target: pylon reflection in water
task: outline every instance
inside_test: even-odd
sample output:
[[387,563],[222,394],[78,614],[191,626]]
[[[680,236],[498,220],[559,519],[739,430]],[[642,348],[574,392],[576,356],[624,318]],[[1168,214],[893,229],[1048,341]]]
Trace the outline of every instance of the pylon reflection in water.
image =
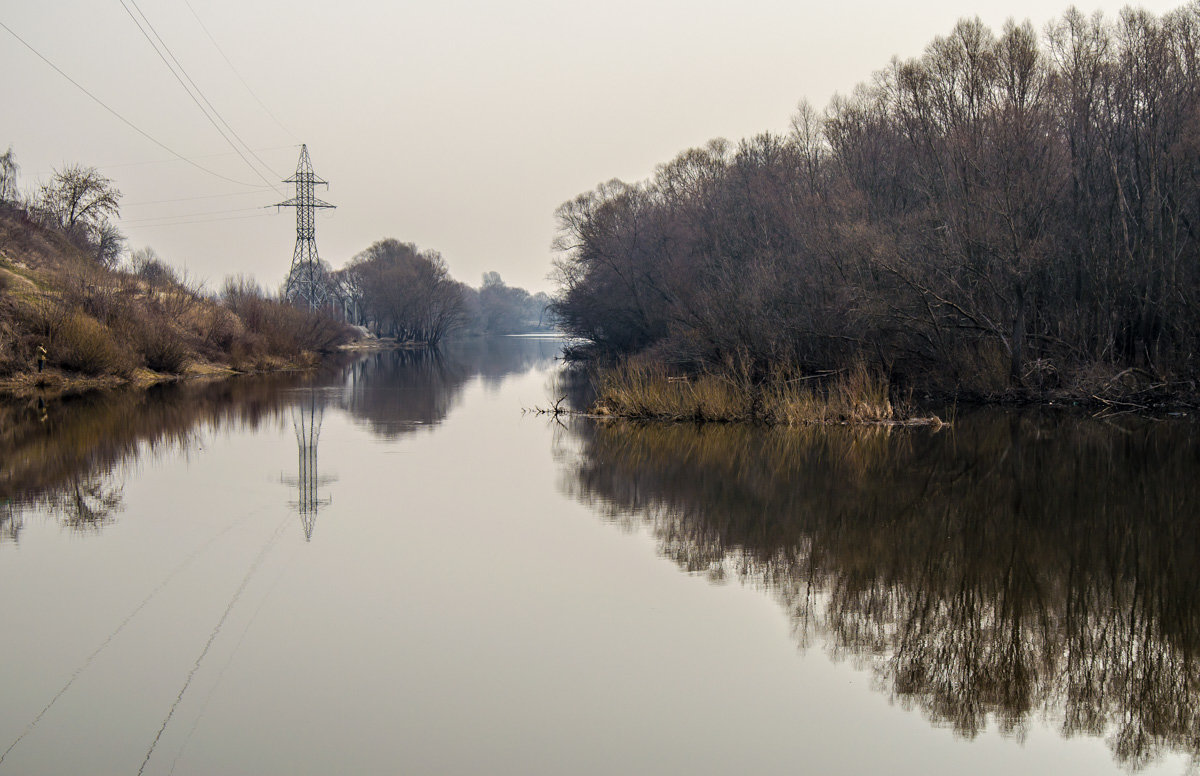
[[311,540],[317,515],[320,509],[332,503],[332,499],[320,497],[320,488],[337,480],[335,476],[320,476],[318,465],[318,447],[324,412],[324,403],[319,401],[315,391],[310,391],[309,396],[302,402],[292,405],[291,414],[298,447],[298,477],[281,477],[281,481],[297,487],[297,499],[289,504],[300,514],[306,541]]

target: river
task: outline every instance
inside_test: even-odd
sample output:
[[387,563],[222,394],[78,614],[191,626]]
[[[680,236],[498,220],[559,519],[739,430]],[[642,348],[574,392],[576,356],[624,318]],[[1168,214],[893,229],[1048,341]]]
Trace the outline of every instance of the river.
[[561,343],[549,338],[495,338],[448,344],[441,353],[377,352],[314,372],[0,406],[0,774],[365,774],[1185,773],[1200,750],[1200,449],[1193,419],[1093,418],[1068,410],[961,412],[950,429],[756,429],[728,426],[643,426],[525,412],[579,391],[556,359]]

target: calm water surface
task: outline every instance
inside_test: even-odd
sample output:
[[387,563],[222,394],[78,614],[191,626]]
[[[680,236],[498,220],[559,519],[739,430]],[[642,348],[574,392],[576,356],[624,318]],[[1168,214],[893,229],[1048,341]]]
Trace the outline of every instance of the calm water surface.
[[768,431],[729,427],[644,427],[522,414],[573,390],[558,372],[556,340],[509,338],[450,345],[441,355],[384,352],[314,375],[239,380],[0,409],[0,774],[195,774],[1060,773],[1187,772],[1200,744],[1200,445],[1191,419],[1091,421],[1052,413],[973,413],[947,431]]

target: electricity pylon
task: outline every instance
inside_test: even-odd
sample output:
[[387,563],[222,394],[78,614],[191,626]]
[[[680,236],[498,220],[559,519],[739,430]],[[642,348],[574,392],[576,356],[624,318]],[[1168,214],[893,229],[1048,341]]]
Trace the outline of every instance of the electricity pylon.
[[285,295],[291,301],[303,300],[310,308],[316,309],[324,306],[330,302],[330,280],[320,261],[315,241],[315,209],[336,207],[315,197],[315,186],[322,185],[328,186],[328,182],[317,177],[314,173],[306,145],[302,145],[301,152],[295,174],[283,182],[296,184],[296,193],[293,198],[277,204],[276,207],[295,207],[297,236],[293,257],[286,284]]

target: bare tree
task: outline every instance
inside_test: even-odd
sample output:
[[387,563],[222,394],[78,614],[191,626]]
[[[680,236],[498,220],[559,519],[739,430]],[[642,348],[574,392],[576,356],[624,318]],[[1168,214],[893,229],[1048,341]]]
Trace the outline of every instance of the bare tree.
[[120,259],[125,246],[125,237],[112,222],[106,220],[91,228],[90,242],[95,252],[96,262],[105,267],[112,268],[116,266]]
[[130,265],[135,274],[152,286],[159,286],[178,283],[179,278],[175,270],[162,260],[155,250],[149,246],[144,247],[133,251],[130,255]]
[[4,154],[0,154],[0,203],[13,203],[18,199],[17,179],[19,166],[16,162],[11,145]]
[[354,258],[344,272],[349,286],[361,293],[361,310],[364,317],[379,333],[435,346],[445,336],[462,325],[465,319],[466,307],[463,287],[451,278],[445,260],[437,251],[422,251],[416,245],[386,238],[375,243]]
[[35,205],[39,213],[54,225],[71,234],[81,229],[89,230],[105,222],[108,218],[119,215],[119,202],[121,194],[112,181],[99,173],[95,168],[78,165],[70,165],[55,171],[51,181],[40,188]]
[[847,97],[835,98],[822,116],[802,102],[787,137],[763,135],[733,144],[721,140],[680,154],[643,183],[609,182],[559,207],[557,312],[566,331],[590,341],[593,354],[620,355],[645,351],[677,362],[719,364],[734,354],[761,368],[828,369],[862,358],[936,388],[990,391],[1047,389],[1063,375],[1082,382],[1135,369],[1158,384],[1195,385],[1200,369],[1200,137],[1200,7],[1195,3],[1162,17],[1127,9],[1114,22],[1069,11],[1041,37],[1029,24],[1008,23],[997,36],[977,19],[964,20],[911,61],[894,61]]

